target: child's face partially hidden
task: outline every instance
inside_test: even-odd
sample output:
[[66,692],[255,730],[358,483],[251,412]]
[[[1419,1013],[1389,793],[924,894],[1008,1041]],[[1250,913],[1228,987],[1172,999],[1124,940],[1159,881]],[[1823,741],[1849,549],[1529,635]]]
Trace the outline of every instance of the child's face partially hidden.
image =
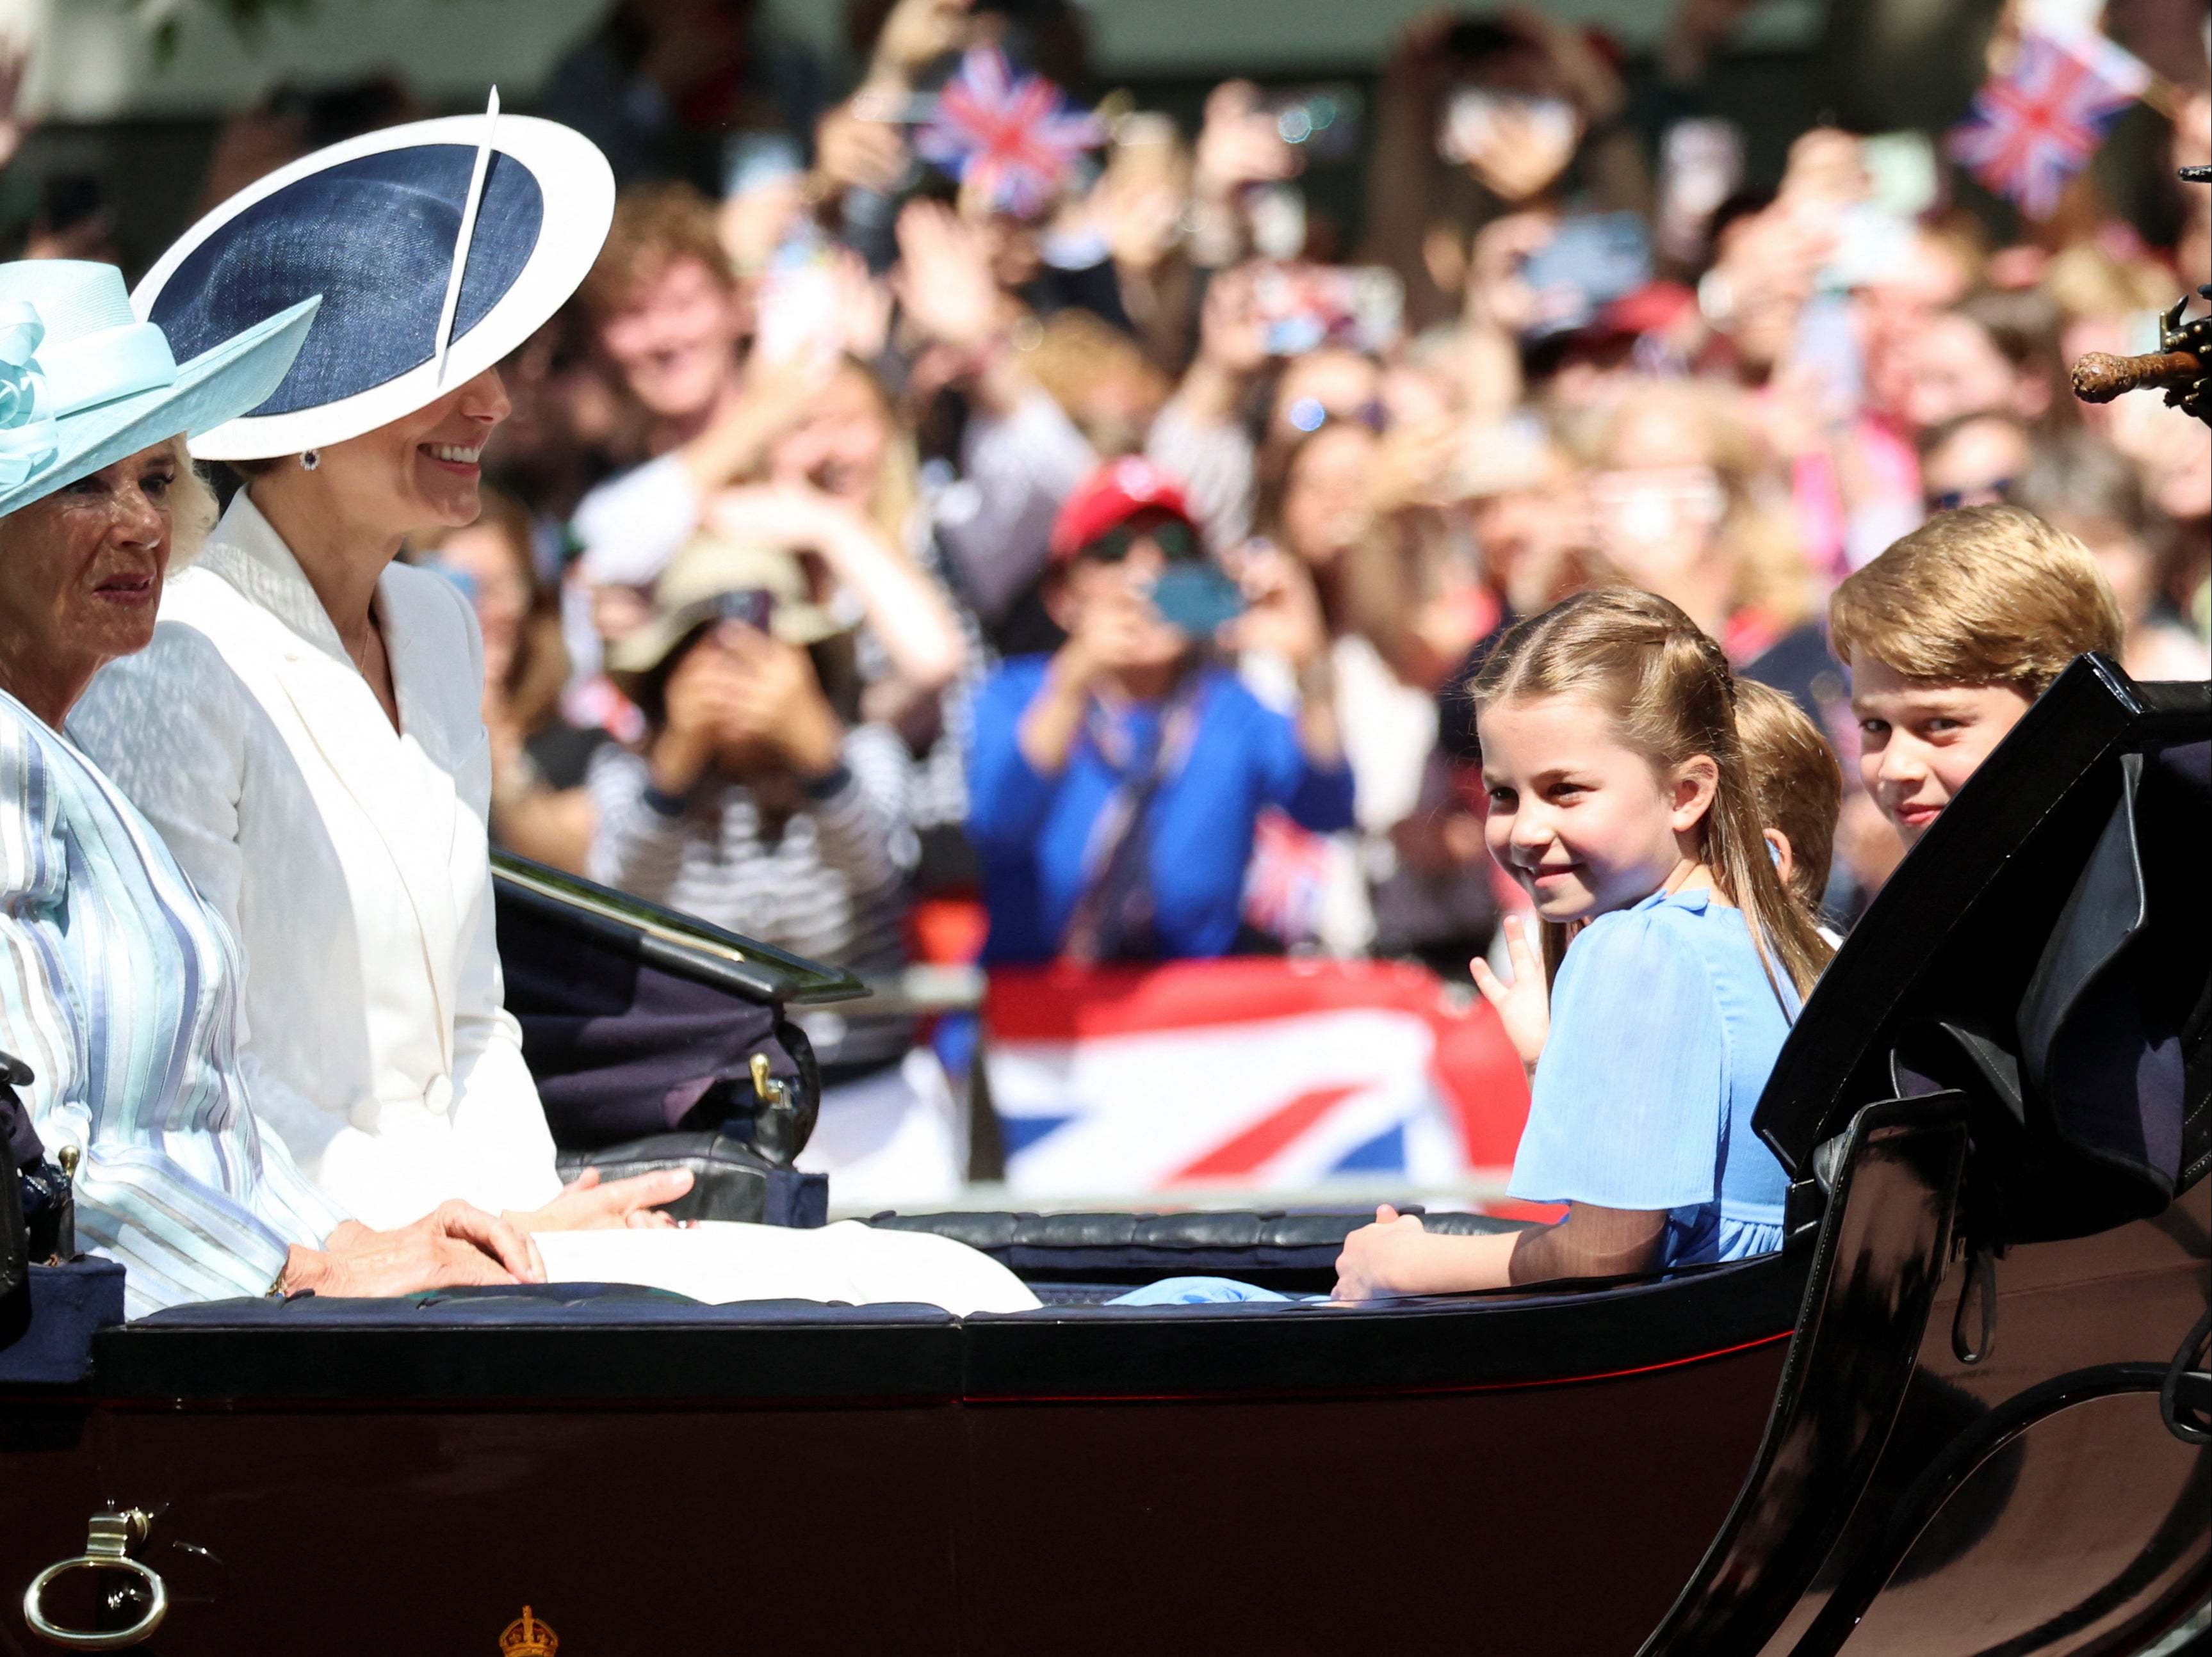
[[1483,709],[1477,722],[1489,809],[1484,831],[1490,853],[1530,895],[1543,920],[1565,923],[1629,907],[1664,886],[1678,872],[1698,863],[1698,827],[1714,798],[1718,770],[1711,757],[1697,756],[1661,775],[1644,756],[1617,741],[1608,713],[1583,697],[1550,696],[1497,704]]
[[1908,679],[1885,663],[1864,655],[1853,667],[1852,707],[1861,731],[1860,769],[1864,787],[1908,846],[1914,844],[2033,702],[2024,692],[2009,685],[1973,686]]

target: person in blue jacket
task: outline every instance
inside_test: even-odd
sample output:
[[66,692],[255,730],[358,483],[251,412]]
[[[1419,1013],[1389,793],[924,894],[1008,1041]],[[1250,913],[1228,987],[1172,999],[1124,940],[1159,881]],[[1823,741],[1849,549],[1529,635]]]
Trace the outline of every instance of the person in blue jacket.
[[[1128,457],[1106,465],[1068,497],[1053,531],[1046,604],[1068,638],[1054,654],[1011,659],[982,687],[974,712],[968,833],[981,862],[991,929],[984,958],[995,963],[1217,957],[1236,943],[1256,815],[1272,804],[1316,833],[1351,827],[1353,786],[1335,713],[1326,632],[1309,579],[1291,561],[1262,546],[1244,549],[1233,587],[1206,557],[1180,488],[1151,463]],[[1297,670],[1299,700],[1295,719],[1265,708],[1217,657],[1215,643],[1277,652]]]

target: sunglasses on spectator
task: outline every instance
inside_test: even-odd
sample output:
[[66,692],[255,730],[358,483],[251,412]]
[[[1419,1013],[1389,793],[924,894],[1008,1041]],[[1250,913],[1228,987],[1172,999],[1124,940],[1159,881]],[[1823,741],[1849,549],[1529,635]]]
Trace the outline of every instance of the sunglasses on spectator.
[[1158,549],[1161,556],[1170,563],[1194,562],[1203,555],[1193,527],[1179,519],[1164,517],[1150,523],[1133,519],[1110,528],[1082,547],[1076,556],[1110,563],[1122,562],[1138,541],[1149,540]]
[[2002,501],[2011,487],[2014,480],[2008,476],[1967,488],[1944,491],[1930,497],[1930,508],[1936,511],[1953,511],[1966,506],[1992,504]]
[[1352,410],[1331,410],[1316,398],[1304,397],[1295,399],[1284,413],[1288,424],[1300,433],[1310,435],[1328,423],[1357,424],[1379,434],[1387,425],[1387,411],[1380,402],[1373,399]]

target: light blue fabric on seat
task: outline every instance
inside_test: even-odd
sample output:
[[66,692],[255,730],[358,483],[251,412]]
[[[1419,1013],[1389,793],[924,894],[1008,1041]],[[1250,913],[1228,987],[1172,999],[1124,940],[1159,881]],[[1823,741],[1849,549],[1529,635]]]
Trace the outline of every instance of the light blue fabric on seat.
[[1594,920],[1571,942],[1551,992],[1551,1031],[1534,1080],[1529,1118],[1519,1147],[1509,1193],[1524,1200],[1671,1212],[1662,1249],[1665,1266],[1741,1259],[1781,1247],[1787,1179],[1778,1162],[1752,1129],[1752,1115],[1801,1002],[1778,961],[1771,980],[1743,913],[1705,889],[1655,895]]
[[1284,1302],[1294,1297],[1224,1277],[1186,1276],[1163,1279],[1133,1290],[1106,1303],[1138,1306],[1219,1303],[1238,1302]]

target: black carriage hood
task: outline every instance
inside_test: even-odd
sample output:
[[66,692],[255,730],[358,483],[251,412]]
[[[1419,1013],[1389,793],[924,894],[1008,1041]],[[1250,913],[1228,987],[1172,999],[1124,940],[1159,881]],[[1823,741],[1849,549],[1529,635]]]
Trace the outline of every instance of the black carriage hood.
[[2212,687],[2203,683],[2136,683],[2106,657],[2080,657],[2028,711],[1899,865],[1817,984],[1774,1069],[1754,1118],[1756,1129],[1801,1183],[1821,1173],[1819,1154],[1868,1102],[1955,1085],[1980,1100],[1974,1130],[1984,1235],[1997,1241],[2079,1235],[2160,1209],[2208,1165],[2208,982],[2212,968]]
[[866,996],[866,985],[843,968],[816,962],[670,908],[498,848],[490,856],[499,902],[520,915],[549,918],[557,931],[586,934],[607,948],[681,977],[758,1004],[821,1004]]

